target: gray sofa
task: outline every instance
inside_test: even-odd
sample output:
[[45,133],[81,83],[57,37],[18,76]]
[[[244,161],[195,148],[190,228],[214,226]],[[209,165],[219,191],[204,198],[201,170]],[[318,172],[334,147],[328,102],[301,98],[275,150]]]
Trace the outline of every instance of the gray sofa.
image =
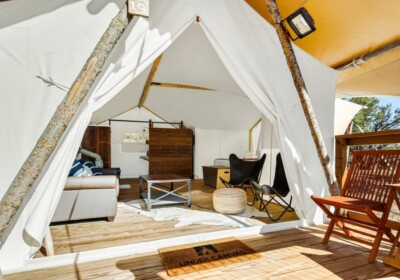
[[106,218],[110,221],[113,221],[117,212],[117,200],[119,189],[119,181],[117,177],[118,176],[110,175],[100,176],[74,177],[68,177],[65,187],[51,222],[56,222],[80,220],[98,218]]

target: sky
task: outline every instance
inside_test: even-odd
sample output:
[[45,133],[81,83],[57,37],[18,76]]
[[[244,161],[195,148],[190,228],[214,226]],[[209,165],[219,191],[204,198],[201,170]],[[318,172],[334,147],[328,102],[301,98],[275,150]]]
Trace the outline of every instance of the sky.
[[400,108],[400,97],[378,97],[381,105],[386,105],[388,103],[392,103],[392,109]]

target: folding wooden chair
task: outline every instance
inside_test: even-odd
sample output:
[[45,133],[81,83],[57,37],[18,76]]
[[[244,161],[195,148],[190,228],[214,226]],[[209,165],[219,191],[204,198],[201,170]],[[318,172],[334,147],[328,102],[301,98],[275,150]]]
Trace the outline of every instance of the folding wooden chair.
[[[353,151],[352,156],[352,160],[346,180],[341,192],[340,196],[322,197],[310,196],[331,220],[322,243],[327,244],[332,233],[372,246],[368,261],[373,262],[375,261],[383,235],[387,236],[387,241],[393,243],[395,238],[387,224],[390,211],[394,198],[392,193],[387,185],[391,183],[395,183],[399,182],[400,172],[400,150],[392,150],[370,151]],[[353,233],[371,237],[375,240],[373,242],[353,235]],[[333,206],[335,211],[331,212],[329,209],[329,206]],[[334,230],[335,224],[341,231]]]

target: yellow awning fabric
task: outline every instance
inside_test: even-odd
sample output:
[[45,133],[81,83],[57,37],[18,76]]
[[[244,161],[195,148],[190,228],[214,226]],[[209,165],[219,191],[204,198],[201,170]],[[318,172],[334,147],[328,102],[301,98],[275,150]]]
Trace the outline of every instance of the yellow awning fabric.
[[[308,36],[300,40],[295,41],[295,43],[320,61],[334,68],[351,61],[352,59],[380,48],[393,42],[400,39],[400,0],[334,0],[293,0],[289,1],[285,0],[276,0],[283,19],[301,7],[305,7],[314,19],[317,30]],[[256,11],[269,21],[270,19],[264,0],[246,0]]]
[[[334,0],[276,0],[282,17],[286,17],[301,7],[305,7],[314,19],[317,30],[303,39],[294,41],[294,43],[323,63],[335,68],[348,64],[353,60],[400,40],[400,0]],[[367,62],[359,67],[344,71],[340,71],[337,90],[337,97],[350,96],[400,95],[400,81],[399,76],[400,70],[400,50],[397,48]],[[246,0],[257,12],[270,22],[270,18],[264,0]]]

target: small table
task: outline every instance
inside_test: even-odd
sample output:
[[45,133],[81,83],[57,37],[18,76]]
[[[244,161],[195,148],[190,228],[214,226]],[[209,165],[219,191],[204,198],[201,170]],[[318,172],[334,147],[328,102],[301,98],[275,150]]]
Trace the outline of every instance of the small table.
[[224,166],[202,166],[203,170],[203,179],[205,184],[216,188],[225,188],[225,186],[220,179],[220,177],[221,177],[227,181],[231,180],[230,179],[230,167]]
[[[192,179],[173,174],[158,174],[156,175],[143,175],[139,176],[139,189],[141,197],[146,201],[148,211],[150,211],[153,204],[171,204],[182,203],[187,202],[189,208],[191,206],[191,180]],[[184,197],[176,192],[180,190],[185,187],[189,188],[188,189],[188,197]],[[164,184],[169,182],[172,186],[168,189],[162,189],[158,184]],[[173,184],[177,182],[182,182],[187,183],[174,190]],[[142,188],[144,180],[147,184],[147,192]],[[158,191],[152,193],[152,189],[156,190]]]

